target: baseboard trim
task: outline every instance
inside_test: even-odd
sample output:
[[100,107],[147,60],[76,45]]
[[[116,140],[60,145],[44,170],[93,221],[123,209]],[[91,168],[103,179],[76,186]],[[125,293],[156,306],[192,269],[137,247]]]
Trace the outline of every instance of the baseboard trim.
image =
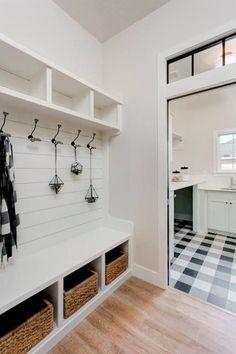
[[159,273],[147,268],[137,264],[134,264],[133,273],[134,276],[154,285],[159,286],[157,287],[162,287],[162,282],[160,281],[160,277]]

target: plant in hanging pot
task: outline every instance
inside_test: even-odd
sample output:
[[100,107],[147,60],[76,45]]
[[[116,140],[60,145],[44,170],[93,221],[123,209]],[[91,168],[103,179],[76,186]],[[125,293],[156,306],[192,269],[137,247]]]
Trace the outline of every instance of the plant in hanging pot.
[[51,181],[50,181],[49,185],[51,189],[55,191],[56,194],[58,194],[62,187],[63,187],[64,183],[56,173],[55,175]]
[[78,175],[82,174],[83,170],[83,165],[78,162],[77,159],[77,150],[78,146],[80,149],[81,145],[76,144],[75,141],[79,138],[81,131],[82,130],[78,130],[78,133],[76,137],[71,143],[71,144],[74,148],[75,161],[71,166],[71,172],[76,175]]
[[85,200],[89,203],[95,203],[98,198],[99,198],[92,184],[91,184],[85,197]]
[[57,172],[57,145],[60,144],[64,144],[61,142],[56,140],[56,138],[59,133],[61,126],[59,123],[57,132],[55,136],[52,140],[51,140],[54,145],[55,149],[55,174],[51,181],[50,181],[49,186],[57,195],[63,186],[64,184],[64,183],[58,175]]
[[98,198],[99,198],[97,193],[96,192],[95,188],[93,187],[92,180],[92,150],[97,148],[95,146],[91,147],[91,143],[94,139],[96,135],[94,132],[92,140],[87,144],[87,147],[90,151],[90,184],[89,188],[85,197],[85,199],[89,204],[94,203],[95,203]]
[[71,172],[76,175],[78,175],[82,174],[83,170],[83,167],[80,163],[76,162],[74,163],[72,163],[71,168]]

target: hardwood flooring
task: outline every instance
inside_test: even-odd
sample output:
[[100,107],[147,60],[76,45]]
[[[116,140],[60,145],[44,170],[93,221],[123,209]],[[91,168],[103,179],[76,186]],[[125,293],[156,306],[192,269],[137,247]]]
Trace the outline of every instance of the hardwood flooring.
[[82,322],[71,332],[53,349],[48,353],[53,354],[160,354],[203,354],[207,353],[222,354],[236,354],[236,316],[216,307],[171,288],[164,290],[132,277],[110,297],[96,310]]

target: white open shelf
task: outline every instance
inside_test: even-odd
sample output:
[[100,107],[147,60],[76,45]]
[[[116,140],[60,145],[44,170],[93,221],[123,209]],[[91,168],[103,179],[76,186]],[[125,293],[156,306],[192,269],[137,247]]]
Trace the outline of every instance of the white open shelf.
[[32,113],[43,114],[67,117],[76,119],[81,126],[86,126],[101,131],[109,131],[113,133],[119,132],[121,127],[121,108],[122,102],[101,90],[88,83],[69,72],[50,62],[0,34],[0,103],[12,103],[17,108],[22,106]]
[[104,95],[104,94],[98,92],[94,92],[94,116],[95,118],[103,121],[104,122],[112,124],[119,125],[120,105],[117,105],[117,102],[113,99]]
[[52,70],[52,103],[59,106],[70,109],[83,115],[91,115],[90,106],[91,108],[90,97],[90,88],[76,80],[62,73],[57,70]]
[[47,91],[46,74],[46,64],[34,58],[29,56],[23,52],[14,47],[10,46],[6,43],[0,40],[0,50],[1,54],[0,59],[0,86],[22,93],[26,95],[44,100],[46,100],[47,96],[46,89]]

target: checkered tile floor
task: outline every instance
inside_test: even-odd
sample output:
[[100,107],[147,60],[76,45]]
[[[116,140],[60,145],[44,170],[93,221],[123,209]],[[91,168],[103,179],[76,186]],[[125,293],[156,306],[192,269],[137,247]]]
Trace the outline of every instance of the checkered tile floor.
[[236,238],[228,237],[210,233],[204,236],[193,233],[190,226],[180,222],[175,222],[175,251],[170,273],[170,285],[175,288],[200,298],[206,301],[226,309],[232,312],[236,313]]

